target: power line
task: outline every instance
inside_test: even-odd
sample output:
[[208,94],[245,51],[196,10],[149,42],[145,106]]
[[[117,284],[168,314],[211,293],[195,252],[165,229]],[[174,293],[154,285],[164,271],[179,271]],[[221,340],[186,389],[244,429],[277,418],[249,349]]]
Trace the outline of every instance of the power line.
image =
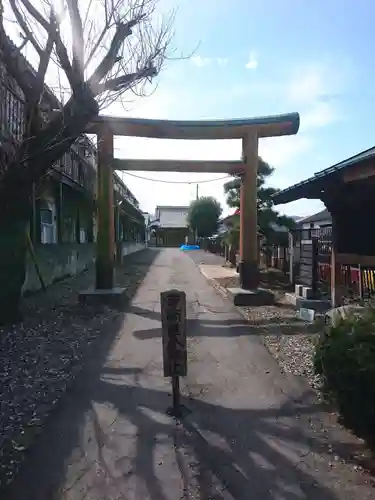
[[125,174],[129,176],[143,180],[154,182],[170,184],[199,184],[212,182],[219,181],[231,178],[234,178],[230,175],[227,175],[223,177],[198,181],[176,181],[159,179],[155,179],[141,176],[131,173],[127,171],[121,171]]

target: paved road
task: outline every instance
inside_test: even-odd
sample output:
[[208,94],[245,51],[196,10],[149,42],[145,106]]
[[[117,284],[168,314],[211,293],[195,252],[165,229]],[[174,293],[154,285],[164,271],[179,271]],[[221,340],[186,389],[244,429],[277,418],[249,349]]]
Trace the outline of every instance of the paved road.
[[[107,357],[105,364],[99,368],[91,367],[50,423],[49,427],[31,457],[22,477],[23,484],[11,493],[12,500],[156,500],[221,499],[225,500],[370,499],[374,490],[365,483],[364,477],[351,467],[334,460],[325,451],[327,434],[317,428],[314,422],[319,420],[319,409],[298,384],[282,375],[273,359],[257,337],[249,334],[248,327],[230,303],[215,292],[200,273],[194,261],[204,262],[197,253],[192,258],[178,250],[166,249],[159,254],[133,301],[131,309],[125,316],[122,330]],[[159,293],[172,286],[185,290],[188,298],[189,373],[183,383],[183,401],[189,413],[181,423],[167,416],[166,411],[171,402],[169,381],[162,378]]]

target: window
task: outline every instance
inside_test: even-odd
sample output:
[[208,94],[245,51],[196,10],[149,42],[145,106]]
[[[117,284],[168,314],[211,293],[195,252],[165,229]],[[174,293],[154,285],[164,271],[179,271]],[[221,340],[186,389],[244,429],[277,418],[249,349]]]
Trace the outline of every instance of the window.
[[46,206],[42,206],[40,210],[41,237],[41,244],[51,244],[56,243],[56,230],[54,216],[54,206],[49,204]]
[[80,235],[79,233],[80,239],[80,243],[86,243],[87,239],[86,230],[84,228],[80,228]]
[[10,134],[15,138],[21,140],[24,128],[23,111],[24,103],[18,94],[2,80],[0,84],[0,98],[1,96],[0,105],[0,111],[1,129],[3,133]]
[[51,225],[53,224],[53,213],[51,209],[42,208],[40,212],[41,220],[41,222],[42,224]]

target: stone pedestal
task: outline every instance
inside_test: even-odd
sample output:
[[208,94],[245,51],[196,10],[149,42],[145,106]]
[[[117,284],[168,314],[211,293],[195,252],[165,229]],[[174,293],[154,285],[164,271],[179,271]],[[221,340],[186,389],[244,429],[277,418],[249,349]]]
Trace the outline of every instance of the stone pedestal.
[[83,304],[90,305],[97,305],[104,304],[112,306],[118,309],[123,309],[127,305],[128,301],[128,296],[125,288],[117,287],[109,289],[101,289],[93,288],[83,291],[79,293],[79,302]]
[[234,306],[254,306],[273,305],[275,302],[275,298],[273,293],[267,290],[260,288],[256,288],[252,290],[243,289],[243,288],[238,287],[236,288],[227,288],[228,296],[233,300]]

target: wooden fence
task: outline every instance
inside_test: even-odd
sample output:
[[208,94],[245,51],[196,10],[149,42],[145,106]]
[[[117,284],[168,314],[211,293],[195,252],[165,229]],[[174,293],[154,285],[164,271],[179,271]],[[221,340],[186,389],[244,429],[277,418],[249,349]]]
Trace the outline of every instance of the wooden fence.
[[[324,226],[319,228],[297,230],[293,232],[293,240],[294,244],[292,249],[295,259],[295,283],[303,284],[310,287],[319,294],[329,294],[331,283],[332,272],[331,267],[332,243],[332,226]],[[375,266],[362,266],[354,262],[351,264],[342,263],[338,269],[340,275],[338,280],[341,286],[344,295],[354,298],[369,298],[375,294]]]

